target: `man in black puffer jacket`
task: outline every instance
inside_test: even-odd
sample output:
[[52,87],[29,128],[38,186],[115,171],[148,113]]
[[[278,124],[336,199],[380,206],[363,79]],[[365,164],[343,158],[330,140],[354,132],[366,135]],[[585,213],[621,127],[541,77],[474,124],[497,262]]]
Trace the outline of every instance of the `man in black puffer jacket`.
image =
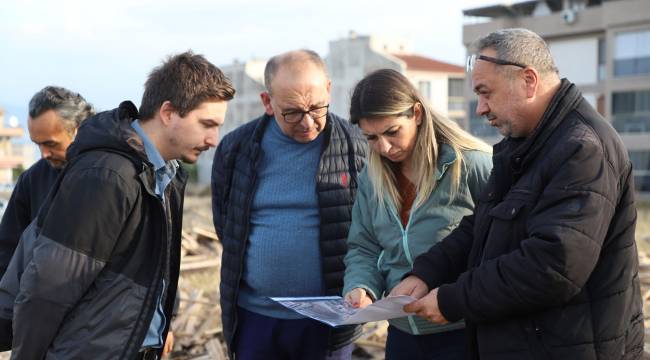
[[277,56],[270,60],[265,69],[266,92],[261,94],[266,114],[236,129],[221,141],[214,158],[212,180],[214,225],[223,245],[220,289],[224,333],[230,355],[240,359],[323,359],[327,357],[350,358],[352,340],[358,332],[358,327],[330,328],[314,320],[307,319],[271,301],[270,296],[302,296],[341,295],[344,271],[343,259],[347,250],[346,240],[357,187],[357,176],[362,168],[367,146],[358,129],[336,115],[328,113],[329,83],[323,61],[313,51],[301,50]]
[[611,125],[601,117],[583,97],[574,84],[560,78],[547,46],[539,36],[525,29],[504,29],[488,35],[477,42],[477,52],[468,62],[475,91],[479,98],[477,113],[483,116],[506,137],[494,147],[493,172],[473,215],[466,217],[447,238],[416,259],[413,271],[391,294],[410,294],[422,298],[404,307],[437,323],[465,319],[473,358],[502,360],[551,359],[591,360],[640,359],[643,351],[644,337],[641,296],[639,292],[638,261],[634,233],[636,217],[631,163],[621,140]]
[[[66,162],[66,150],[74,139],[83,120],[95,114],[93,107],[79,94],[64,88],[55,86],[47,86],[35,94],[29,102],[29,110],[28,127],[31,140],[39,147],[42,158],[19,176],[5,212],[0,223],[0,279],[4,275],[17,246],[22,233],[36,216]],[[0,351],[11,350],[12,334],[13,296],[3,302],[3,290],[0,285]]]
[[2,283],[4,289],[17,289],[13,315],[14,333],[12,359],[156,359],[160,356],[171,318],[179,274],[183,195],[187,176],[175,159],[193,163],[202,151],[216,145],[219,126],[223,123],[227,101],[233,97],[234,90],[221,71],[202,56],[188,52],[171,57],[151,73],[147,81],[139,113],[132,102],[123,102],[117,109],[100,113],[86,120],[79,129],[77,138],[68,149],[66,166],[36,218],[23,234]]

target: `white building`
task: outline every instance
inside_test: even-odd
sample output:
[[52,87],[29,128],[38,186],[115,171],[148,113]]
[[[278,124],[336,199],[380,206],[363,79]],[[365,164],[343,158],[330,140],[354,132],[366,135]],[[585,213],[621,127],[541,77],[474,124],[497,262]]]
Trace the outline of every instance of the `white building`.
[[15,147],[11,140],[17,139],[23,136],[23,129],[17,126],[5,126],[4,115],[4,110],[0,107],[0,184],[8,184],[14,181],[12,174],[13,169],[23,165],[25,160],[23,154],[18,154],[14,152]]
[[421,55],[415,54],[410,51],[410,44],[403,40],[374,36],[359,36],[352,32],[348,37],[330,42],[330,52],[326,60],[330,77],[332,81],[332,91],[331,110],[336,113],[347,117],[349,108],[351,93],[357,82],[373,71],[384,68],[389,68],[402,72],[420,91],[430,102],[438,112],[463,123],[465,116],[464,95],[463,90],[465,73],[463,67],[435,60]]
[[[264,68],[266,64],[266,60],[252,60],[244,63],[236,61],[231,65],[220,67],[226,76],[231,80],[236,91],[234,99],[229,102],[224,124],[220,129],[220,137],[251,120],[262,115],[264,111],[260,98],[260,93],[264,91]],[[204,185],[210,184],[211,170],[215,149],[212,149],[201,154],[197,162],[198,182]]]

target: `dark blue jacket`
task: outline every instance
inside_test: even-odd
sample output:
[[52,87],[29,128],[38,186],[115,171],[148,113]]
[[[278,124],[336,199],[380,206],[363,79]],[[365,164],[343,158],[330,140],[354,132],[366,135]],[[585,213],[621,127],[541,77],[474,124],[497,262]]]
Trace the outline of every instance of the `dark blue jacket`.
[[[237,325],[237,299],[243,271],[245,251],[248,244],[250,209],[256,187],[256,168],[261,155],[261,140],[268,122],[274,120],[267,114],[240,127],[223,138],[214,156],[212,176],[213,218],[217,233],[223,245],[220,291],[223,326],[226,341],[231,354],[233,341]],[[368,145],[358,129],[334,114],[329,114],[324,131],[325,138],[316,183],[320,209],[320,243],[324,284],[328,295],[341,295],[345,267],[343,261],[347,248],[346,240],[351,220],[351,212],[357,189],[357,177],[364,164]],[[330,335],[330,347],[336,349],[350,343],[359,331],[358,327],[335,328]]]

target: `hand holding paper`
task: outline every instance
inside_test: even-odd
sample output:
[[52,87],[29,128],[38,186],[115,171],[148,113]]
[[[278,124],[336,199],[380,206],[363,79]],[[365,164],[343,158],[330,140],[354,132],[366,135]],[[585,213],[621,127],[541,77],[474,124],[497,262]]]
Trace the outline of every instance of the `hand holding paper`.
[[355,288],[347,293],[345,296],[345,300],[355,308],[364,308],[369,305],[373,303],[372,299],[368,295],[365,289],[361,288]]
[[303,315],[322,322],[332,326],[355,324],[392,319],[411,315],[403,310],[404,306],[416,300],[415,298],[408,296],[390,296],[380,300],[361,309],[353,307],[341,297],[334,297],[273,298],[271,299]]

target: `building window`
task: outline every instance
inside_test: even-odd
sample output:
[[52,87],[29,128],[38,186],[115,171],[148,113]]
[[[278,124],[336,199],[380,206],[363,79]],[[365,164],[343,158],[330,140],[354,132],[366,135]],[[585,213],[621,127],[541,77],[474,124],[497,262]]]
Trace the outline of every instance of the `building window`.
[[483,117],[476,114],[476,109],[478,104],[478,100],[472,100],[469,104],[468,115],[469,113],[469,129],[470,133],[478,137],[495,137],[499,135],[495,127],[490,126],[487,120]]
[[464,79],[450,78],[448,81],[448,111],[462,111],[464,108]]
[[420,93],[425,99],[430,100],[431,98],[431,85],[430,81],[419,81],[418,84],[418,88]]
[[645,31],[627,32],[622,32],[617,34],[615,39],[614,68],[614,75],[618,77],[623,76],[643,75],[650,74],[650,29]]
[[603,38],[599,38],[598,41],[598,80],[602,81],[606,79],[606,46],[605,39]]
[[618,132],[625,133],[629,133],[650,132],[650,89],[643,91],[634,91],[613,93],[612,102],[612,124]]
[[633,165],[633,172],[635,187],[636,190],[640,192],[650,192],[650,151],[630,151],[629,153],[630,159]]
[[449,78],[448,83],[448,93],[450,97],[462,97],[464,94],[464,79],[453,78]]

